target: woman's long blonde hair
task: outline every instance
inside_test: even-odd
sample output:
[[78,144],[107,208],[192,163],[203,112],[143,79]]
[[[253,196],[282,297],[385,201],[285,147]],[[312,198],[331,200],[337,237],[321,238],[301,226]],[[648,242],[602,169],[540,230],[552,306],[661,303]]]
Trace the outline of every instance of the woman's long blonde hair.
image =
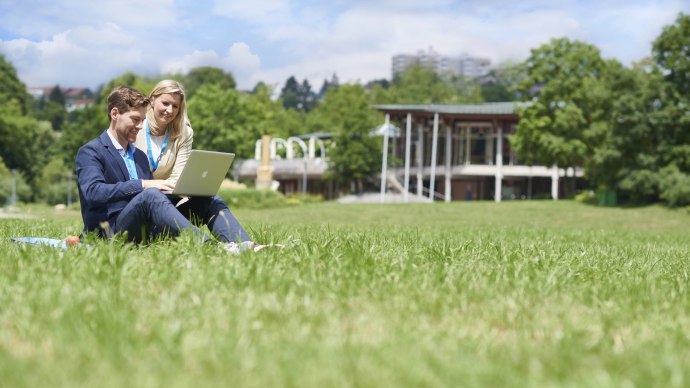
[[165,94],[176,94],[180,96],[180,107],[177,115],[170,124],[171,129],[170,138],[172,140],[180,136],[185,125],[188,125],[189,121],[187,113],[186,100],[184,88],[178,81],[172,80],[163,80],[158,82],[149,95],[151,102],[147,110],[147,117],[150,127],[158,129],[159,126],[156,120],[153,108],[153,102],[156,97]]

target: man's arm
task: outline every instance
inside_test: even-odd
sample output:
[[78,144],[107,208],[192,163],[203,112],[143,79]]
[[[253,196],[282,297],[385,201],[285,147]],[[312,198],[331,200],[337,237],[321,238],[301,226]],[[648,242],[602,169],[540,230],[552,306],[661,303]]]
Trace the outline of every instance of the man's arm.
[[106,168],[114,169],[114,166],[106,166],[106,162],[102,156],[98,154],[92,146],[87,145],[79,149],[76,160],[76,164],[77,182],[88,205],[101,205],[129,198],[137,194],[143,190],[143,185],[141,180],[118,181],[115,179],[106,179]]

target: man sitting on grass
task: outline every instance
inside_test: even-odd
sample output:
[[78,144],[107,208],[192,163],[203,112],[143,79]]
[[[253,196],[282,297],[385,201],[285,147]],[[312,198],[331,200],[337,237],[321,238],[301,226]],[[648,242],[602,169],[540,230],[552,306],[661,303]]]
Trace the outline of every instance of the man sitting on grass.
[[[110,124],[108,129],[79,149],[76,160],[76,170],[84,232],[96,232],[102,237],[110,238],[114,234],[123,233],[129,241],[140,242],[162,235],[177,236],[183,229],[191,229],[194,234],[207,242],[210,238],[188,220],[160,190],[173,191],[174,185],[167,181],[153,179],[145,153],[134,146],[138,131],[142,130],[149,99],[138,90],[127,87],[120,87],[113,90],[108,97],[108,113]],[[239,241],[223,241],[225,249],[234,254],[249,248],[257,251],[265,246],[250,242],[239,224],[229,221],[222,209],[218,214],[208,214],[214,221],[209,225],[218,236],[236,236]]]

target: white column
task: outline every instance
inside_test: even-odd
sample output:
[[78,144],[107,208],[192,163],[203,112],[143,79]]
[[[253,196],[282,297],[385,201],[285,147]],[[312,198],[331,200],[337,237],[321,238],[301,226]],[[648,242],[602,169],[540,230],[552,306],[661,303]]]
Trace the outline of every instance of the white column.
[[382,164],[381,179],[380,202],[383,203],[385,202],[386,185],[387,178],[386,174],[387,170],[388,142],[388,130],[390,118],[390,114],[386,114],[385,119],[385,127],[383,139],[383,149]]
[[469,165],[470,164],[471,156],[471,126],[466,126],[465,129],[466,142],[465,143],[465,165]]
[[423,168],[424,170],[423,161],[423,151],[424,147],[423,134],[423,123],[418,128],[418,135],[417,160],[417,196],[422,198],[423,194]]
[[496,162],[495,189],[495,202],[501,202],[502,194],[502,171],[503,159],[502,155],[503,143],[503,137],[502,128],[498,127],[496,132],[497,140],[496,145],[497,143]]
[[408,113],[407,116],[406,129],[405,152],[404,180],[404,202],[408,202],[409,186],[410,161],[411,137],[411,113]]
[[555,163],[552,167],[552,183],[551,192],[553,200],[558,200],[558,186],[559,174],[558,167]]
[[438,113],[434,113],[434,120],[433,129],[431,154],[430,173],[430,180],[429,197],[432,201],[434,200],[435,184],[435,173],[437,152],[439,115]]
[[452,149],[452,130],[450,126],[446,129],[446,153],[445,176],[445,202],[451,202],[451,163],[452,159],[451,155]]

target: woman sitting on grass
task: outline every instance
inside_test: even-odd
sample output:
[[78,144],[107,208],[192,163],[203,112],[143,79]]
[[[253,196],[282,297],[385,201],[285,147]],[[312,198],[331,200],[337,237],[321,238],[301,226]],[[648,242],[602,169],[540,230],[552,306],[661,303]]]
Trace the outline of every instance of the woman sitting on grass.
[[[136,146],[147,154],[149,165],[155,179],[166,180],[176,184],[192,150],[193,130],[188,120],[185,93],[181,84],[174,80],[162,80],[154,87],[149,96],[151,103],[148,107],[143,129],[137,135]],[[253,243],[245,231],[220,197],[218,195],[211,197],[190,197],[189,200],[178,206],[179,211],[189,219],[200,220],[224,243],[227,250],[234,253],[247,249],[259,250],[267,246]]]

